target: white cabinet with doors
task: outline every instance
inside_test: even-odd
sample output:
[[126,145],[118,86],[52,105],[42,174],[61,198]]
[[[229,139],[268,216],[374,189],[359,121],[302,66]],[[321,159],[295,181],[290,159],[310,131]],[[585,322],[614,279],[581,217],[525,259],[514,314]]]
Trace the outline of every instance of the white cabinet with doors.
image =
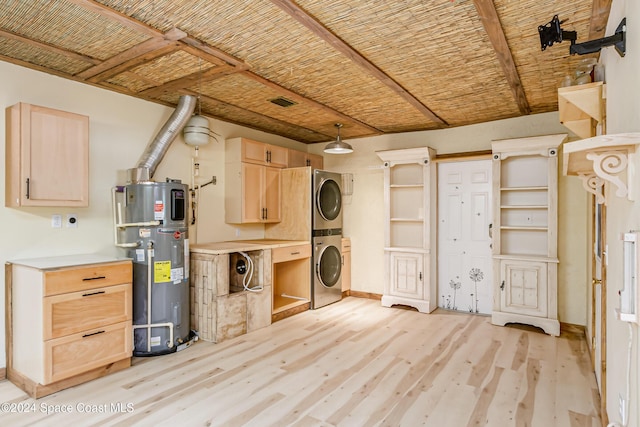
[[435,156],[435,150],[427,147],[409,149],[380,151],[376,153],[384,163],[385,238],[386,277],[382,305],[388,307],[396,304],[412,306],[424,313],[429,313],[437,307],[435,251],[436,225],[435,219],[436,171],[432,161]]
[[494,215],[493,228],[494,288],[494,305],[492,315],[492,324],[522,323],[539,327],[550,335],[559,336],[560,329],[557,314],[557,250],[558,160],[558,149],[566,139],[566,134],[493,141],[492,146],[493,155]]

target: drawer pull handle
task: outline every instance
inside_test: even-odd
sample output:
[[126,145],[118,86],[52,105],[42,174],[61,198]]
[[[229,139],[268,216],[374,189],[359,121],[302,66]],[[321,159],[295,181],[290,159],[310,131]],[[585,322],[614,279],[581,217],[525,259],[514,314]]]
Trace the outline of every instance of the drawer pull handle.
[[301,253],[298,251],[294,251],[296,252],[291,252],[291,255],[297,255]]
[[105,333],[105,331],[104,330],[100,330],[102,331],[98,331],[93,333],[83,335],[82,338],[84,338],[100,334]]
[[82,297],[92,296],[95,295],[103,294],[106,292],[104,291],[96,291],[98,292],[87,293],[82,295]]
[[81,279],[84,281],[99,280],[104,279],[107,277],[105,276],[96,276],[98,277],[85,278]]

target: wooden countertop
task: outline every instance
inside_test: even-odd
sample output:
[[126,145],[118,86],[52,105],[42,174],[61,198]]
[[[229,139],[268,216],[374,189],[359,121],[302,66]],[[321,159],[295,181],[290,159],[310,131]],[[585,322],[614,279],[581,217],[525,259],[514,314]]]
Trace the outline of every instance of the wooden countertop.
[[24,259],[9,260],[8,263],[21,265],[42,270],[49,270],[67,267],[114,262],[123,261],[130,261],[130,258],[117,257],[99,254],[80,254],[76,255],[55,256],[38,258]]
[[190,252],[212,254],[222,254],[241,251],[251,251],[293,246],[299,245],[310,244],[310,241],[289,240],[267,239],[256,239],[254,240],[247,240],[229,241],[205,243],[193,245],[190,246]]

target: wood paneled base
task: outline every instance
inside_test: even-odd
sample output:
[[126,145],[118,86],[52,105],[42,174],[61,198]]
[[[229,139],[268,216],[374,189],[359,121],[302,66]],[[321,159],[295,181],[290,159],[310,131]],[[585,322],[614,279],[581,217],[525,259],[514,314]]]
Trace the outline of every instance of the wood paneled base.
[[428,301],[409,298],[400,297],[396,296],[384,295],[382,298],[382,306],[386,307],[390,307],[394,305],[403,305],[412,307],[416,308],[419,312],[424,313],[429,313],[438,308],[434,305],[433,305]]
[[37,399],[52,394],[61,390],[81,384],[127,368],[131,366],[131,358],[127,358],[122,360],[115,362],[69,378],[46,385],[39,384],[24,376],[11,368],[7,368],[8,379],[18,387],[26,392],[30,397]]
[[541,328],[548,334],[554,336],[560,336],[560,324],[558,320],[510,313],[498,312],[494,311],[492,314],[491,319],[492,324],[500,326],[504,326],[508,323],[520,323],[535,326]]

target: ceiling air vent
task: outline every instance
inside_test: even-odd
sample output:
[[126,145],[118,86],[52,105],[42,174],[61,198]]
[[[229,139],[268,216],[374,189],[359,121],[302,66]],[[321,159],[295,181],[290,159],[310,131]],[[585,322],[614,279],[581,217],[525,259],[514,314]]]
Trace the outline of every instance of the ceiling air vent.
[[282,107],[289,107],[297,104],[296,102],[292,101],[281,96],[278,97],[273,99],[268,100],[271,102]]

